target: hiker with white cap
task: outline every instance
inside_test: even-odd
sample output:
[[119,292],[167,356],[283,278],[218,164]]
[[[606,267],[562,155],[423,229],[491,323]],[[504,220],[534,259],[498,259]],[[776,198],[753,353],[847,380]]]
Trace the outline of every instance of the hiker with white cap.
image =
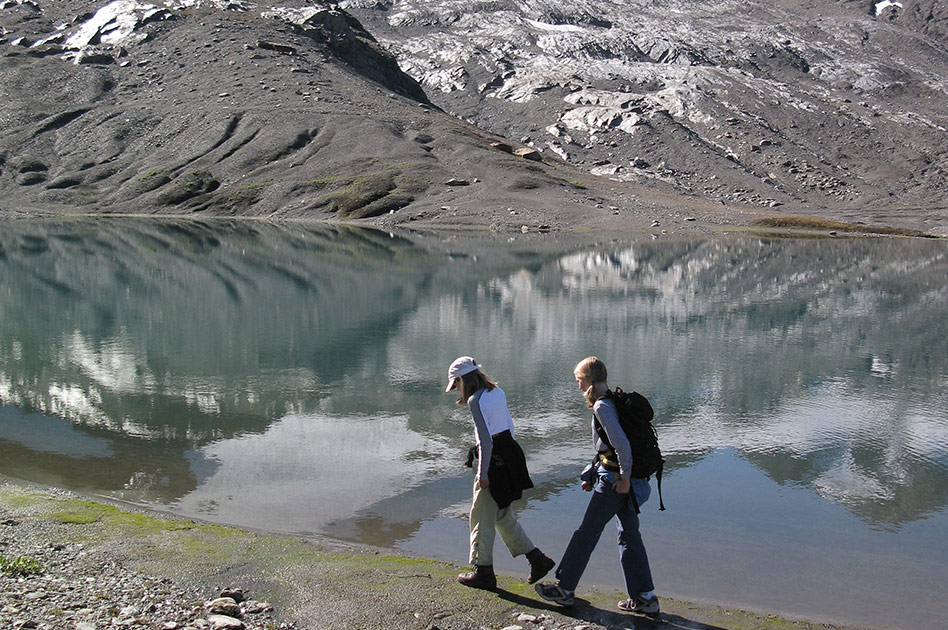
[[473,417],[475,444],[467,458],[470,467],[477,458],[470,521],[470,560],[474,571],[458,575],[458,581],[466,586],[491,590],[496,589],[496,577],[493,570],[493,546],[497,532],[514,558],[525,554],[530,564],[531,570],[528,580],[531,584],[541,579],[555,566],[555,562],[540,551],[531,541],[522,528],[510,503],[521,498],[523,490],[533,488],[522,449],[513,437],[514,426],[503,390],[484,373],[472,357],[462,355],[449,366],[446,393],[456,388],[460,394],[456,404],[468,406]]

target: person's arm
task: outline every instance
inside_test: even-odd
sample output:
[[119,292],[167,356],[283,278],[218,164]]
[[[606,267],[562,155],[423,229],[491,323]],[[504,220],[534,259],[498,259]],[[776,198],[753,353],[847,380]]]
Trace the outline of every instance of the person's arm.
[[632,457],[631,446],[625,433],[621,426],[614,404],[610,401],[600,400],[595,405],[594,412],[616,454],[620,468],[619,477],[613,487],[619,493],[628,493],[630,486],[630,472],[632,465]]
[[480,403],[480,394],[478,392],[469,399],[469,407],[471,411],[475,427],[475,433],[478,451],[478,467],[475,477],[475,481],[480,483],[481,488],[485,488],[488,484],[488,470],[492,452],[493,442],[485,419],[483,415]]

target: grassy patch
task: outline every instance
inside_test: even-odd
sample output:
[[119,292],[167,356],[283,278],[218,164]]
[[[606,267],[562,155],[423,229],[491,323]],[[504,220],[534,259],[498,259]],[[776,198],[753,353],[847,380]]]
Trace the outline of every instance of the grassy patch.
[[141,176],[135,181],[130,184],[131,188],[131,194],[138,195],[146,193],[157,189],[171,182],[171,177],[165,170],[157,169],[148,172]]
[[[204,194],[213,192],[220,187],[220,183],[209,171],[201,170],[193,170],[186,174],[181,175],[170,182],[168,190],[161,197],[159,202],[169,205],[176,205],[187,201]],[[156,181],[164,181],[159,175]]]
[[[68,525],[83,525],[95,523],[144,532],[151,533],[189,530],[197,526],[194,522],[185,520],[163,518],[136,512],[125,511],[113,506],[80,499],[65,499],[60,502],[61,509],[51,511],[47,518]],[[218,528],[227,532],[227,528],[207,524],[206,528],[211,529]]]
[[414,201],[414,194],[427,190],[431,182],[422,177],[403,175],[398,170],[356,176],[346,181],[340,178],[334,180],[335,184],[345,183],[325,196],[319,205],[328,206],[329,210],[344,218],[351,219],[374,217],[405,207]]
[[[164,531],[186,531],[195,528],[196,524],[192,521],[160,518],[139,513],[127,512],[113,508],[115,512],[108,514],[108,520],[117,525],[141,531],[149,531],[153,532]],[[218,526],[207,525],[210,529]],[[226,527],[220,529],[226,531]]]
[[44,572],[44,568],[40,562],[34,559],[23,556],[19,556],[8,558],[0,553],[0,572],[15,577],[20,576],[37,575]]
[[265,180],[265,181],[249,183],[243,185],[235,190],[234,194],[239,196],[242,195],[257,195],[268,187],[273,183],[273,180]]
[[321,190],[339,185],[347,185],[351,183],[352,179],[339,176],[327,176],[306,182],[303,187],[317,190]]
[[69,502],[69,504],[62,509],[53,512],[49,515],[51,519],[64,524],[87,524],[101,521],[107,512],[107,506],[97,504],[87,501],[74,500]]
[[273,180],[265,180],[258,182],[246,183],[230,191],[226,200],[228,205],[232,211],[238,209],[245,209],[257,203],[261,199],[267,188],[273,184]]
[[[759,238],[768,239],[786,239],[791,238],[795,240],[830,240],[832,237],[822,232],[793,232],[764,229],[764,230],[752,228],[746,232]],[[859,235],[852,233],[847,233],[840,238],[854,238]]]
[[363,167],[371,167],[373,171],[350,175],[330,175],[297,184],[294,190],[306,192],[322,192],[321,196],[314,200],[312,208],[325,208],[345,219],[354,219],[374,217],[403,208],[414,201],[415,195],[428,189],[432,183],[424,174],[427,165],[415,162],[392,164],[370,159]]
[[24,492],[12,486],[2,486],[0,489],[0,500],[4,504],[16,509],[20,509],[34,506],[43,502],[39,495]]
[[395,180],[399,190],[409,193],[419,193],[424,191],[431,186],[431,182],[428,178],[404,175],[399,175]]
[[357,218],[364,215],[361,210],[370,204],[383,198],[396,188],[393,175],[389,174],[374,174],[356,177],[351,184],[340,190],[329,195],[328,199],[330,210],[346,218]]
[[199,193],[204,191],[209,188],[213,189],[217,187],[216,182],[210,172],[201,170],[194,170],[187,175],[183,184],[185,189],[190,192]]
[[753,223],[754,227],[777,229],[830,230],[851,233],[917,237],[929,237],[924,232],[909,229],[884,226],[876,226],[860,225],[818,218],[791,216],[771,217],[759,220]]

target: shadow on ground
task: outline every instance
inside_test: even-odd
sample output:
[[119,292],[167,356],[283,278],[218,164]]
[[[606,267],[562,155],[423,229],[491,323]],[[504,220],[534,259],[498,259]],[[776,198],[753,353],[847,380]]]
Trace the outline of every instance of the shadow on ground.
[[625,628],[637,630],[667,630],[672,629],[695,630],[727,630],[721,626],[713,625],[687,619],[677,614],[661,613],[655,617],[633,615],[605,610],[594,605],[587,600],[578,598],[572,607],[562,607],[537,599],[527,597],[498,588],[495,592],[499,598],[519,606],[552,612],[577,620],[610,628]]

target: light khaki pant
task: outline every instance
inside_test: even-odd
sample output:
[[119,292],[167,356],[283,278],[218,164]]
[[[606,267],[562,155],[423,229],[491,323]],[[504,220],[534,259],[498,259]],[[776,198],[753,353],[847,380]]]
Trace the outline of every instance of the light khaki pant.
[[492,565],[495,534],[499,533],[501,538],[513,557],[525,554],[535,547],[520,525],[512,506],[500,509],[488,490],[475,487],[470,517],[470,561],[472,565]]

